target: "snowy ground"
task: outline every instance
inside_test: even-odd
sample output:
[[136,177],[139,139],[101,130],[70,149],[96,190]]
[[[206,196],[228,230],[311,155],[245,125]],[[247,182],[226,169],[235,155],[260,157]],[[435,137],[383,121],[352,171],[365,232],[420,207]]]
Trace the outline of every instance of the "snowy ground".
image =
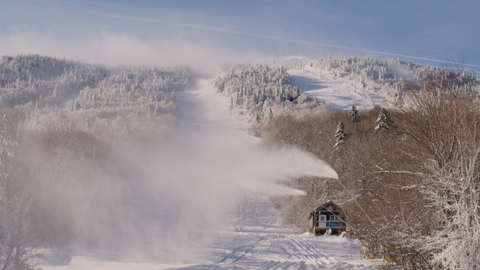
[[210,244],[197,249],[195,253],[183,254],[184,262],[168,263],[149,261],[145,262],[118,260],[108,260],[99,258],[95,256],[73,256],[72,261],[66,265],[41,265],[46,269],[141,269],[145,270],[152,269],[375,269],[372,261],[361,260],[361,254],[353,241],[336,236],[325,236],[315,237],[309,233],[299,234],[290,229],[276,225],[276,214],[274,209],[265,199],[257,197],[252,202],[252,198],[243,205],[245,209],[237,217],[231,217],[232,226],[223,230],[217,230],[211,233],[215,236],[215,240]]
[[270,204],[260,198],[256,198],[253,203],[256,210],[252,212],[245,212],[246,216],[234,219],[233,230],[228,232],[212,245],[218,256],[217,261],[208,264],[180,267],[174,269],[324,269],[374,269],[370,261],[360,260],[361,256],[359,251],[350,240],[336,236],[330,236],[315,237],[309,233],[299,234],[290,229],[276,225],[276,212]]
[[[295,195],[299,192],[274,185],[272,180],[280,177],[300,175],[303,171],[310,171],[314,174],[331,177],[331,171],[321,161],[315,160],[310,156],[291,149],[269,155],[255,150],[258,142],[254,137],[245,133],[243,124],[232,119],[228,112],[229,99],[216,94],[210,81],[204,81],[196,90],[177,93],[181,112],[179,134],[165,160],[161,159],[164,166],[170,167],[171,181],[185,183],[186,188],[161,184],[157,185],[165,192],[170,193],[168,205],[176,205],[175,222],[162,223],[162,219],[174,219],[170,211],[162,210],[162,199],[156,201],[158,208],[139,209],[147,215],[150,210],[151,222],[157,218],[162,225],[156,231],[152,231],[152,242],[147,236],[137,243],[137,252],[150,254],[158,252],[158,256],[118,256],[107,250],[73,250],[71,262],[63,265],[52,264],[48,257],[40,264],[46,270],[77,269],[269,269],[374,269],[374,262],[361,259],[361,252],[354,241],[335,236],[315,237],[309,234],[299,234],[289,228],[277,225],[277,212],[267,200],[268,195],[282,193]],[[327,89],[327,83],[318,86],[314,71],[298,71],[293,78],[311,94]],[[337,93],[338,102],[333,98],[324,100],[335,106],[349,106],[347,97],[342,97]],[[339,82],[328,76],[331,89],[347,87],[346,83]],[[357,93],[350,97],[355,100]],[[358,93],[359,101],[362,94]]]
[[324,103],[332,109],[339,110],[349,110],[353,104],[360,110],[363,109],[370,109],[376,105],[385,106],[386,102],[381,96],[362,87],[360,83],[360,79],[350,80],[345,77],[334,76],[334,74],[323,70],[311,68],[306,68],[302,69],[293,69],[288,71],[292,79],[292,84],[308,94],[312,98],[316,95],[318,103]]

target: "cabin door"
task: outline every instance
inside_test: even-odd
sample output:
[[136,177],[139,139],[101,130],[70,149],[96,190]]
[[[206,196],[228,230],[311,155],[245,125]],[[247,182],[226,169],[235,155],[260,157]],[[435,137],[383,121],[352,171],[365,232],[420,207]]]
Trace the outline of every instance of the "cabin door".
[[317,227],[322,228],[326,228],[326,215],[318,215],[318,220],[316,226]]

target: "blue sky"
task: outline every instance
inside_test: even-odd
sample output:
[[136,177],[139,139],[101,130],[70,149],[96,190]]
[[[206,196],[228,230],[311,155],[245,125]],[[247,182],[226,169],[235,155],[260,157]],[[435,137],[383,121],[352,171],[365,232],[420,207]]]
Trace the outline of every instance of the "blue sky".
[[123,1],[102,0],[98,1],[14,0],[0,0],[0,54],[37,53],[108,64],[139,64],[225,62],[253,62],[257,59],[283,57],[298,55],[314,58],[329,55],[368,55],[384,58],[398,57],[432,65],[446,65],[445,61],[465,62],[475,69],[480,69],[480,30],[480,1],[300,1],[270,0],[216,1],[157,0]]

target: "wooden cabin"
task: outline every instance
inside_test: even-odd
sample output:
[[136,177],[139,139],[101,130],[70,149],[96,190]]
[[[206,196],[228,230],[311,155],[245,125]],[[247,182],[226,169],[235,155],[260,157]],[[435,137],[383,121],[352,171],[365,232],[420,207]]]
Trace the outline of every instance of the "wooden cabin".
[[329,201],[310,213],[309,217],[310,223],[310,232],[316,235],[316,236],[325,234],[325,232],[330,228],[333,234],[338,235],[342,232],[346,230],[346,216],[344,210],[338,205],[331,201]]

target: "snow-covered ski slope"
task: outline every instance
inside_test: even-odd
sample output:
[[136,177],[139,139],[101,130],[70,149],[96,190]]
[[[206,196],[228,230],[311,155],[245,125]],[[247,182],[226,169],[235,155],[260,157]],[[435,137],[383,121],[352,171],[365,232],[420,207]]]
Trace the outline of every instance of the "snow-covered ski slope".
[[[105,270],[114,269],[118,270],[137,269],[147,270],[154,269],[359,269],[375,269],[373,261],[361,260],[361,254],[355,242],[338,236],[324,236],[316,237],[308,233],[299,234],[288,228],[276,225],[276,213],[272,206],[263,198],[258,197],[253,200],[245,201],[243,207],[248,209],[238,216],[231,217],[231,226],[222,230],[216,230],[210,233],[214,238],[211,244],[198,247],[195,252],[182,254],[183,262],[167,263],[160,261],[136,261],[108,260],[93,256],[74,256],[68,265],[41,265],[46,269],[69,269],[73,270],[96,269]],[[192,241],[193,247],[199,244]]]
[[237,217],[233,218],[233,229],[215,243],[215,247],[220,253],[217,261],[211,264],[186,266],[178,269],[374,269],[370,261],[360,260],[361,255],[354,242],[350,240],[336,236],[327,236],[315,237],[309,233],[299,234],[288,228],[276,225],[276,213],[271,204],[262,198],[257,198],[252,202],[244,202],[248,210]]
[[[45,269],[102,269],[318,269],[374,269],[374,262],[362,259],[361,251],[356,242],[336,236],[315,237],[309,234],[299,234],[292,229],[277,224],[277,213],[267,196],[280,193],[294,195],[302,192],[277,186],[273,183],[280,178],[300,176],[307,171],[312,175],[335,177],[335,173],[324,163],[307,154],[294,149],[284,149],[274,153],[265,153],[258,149],[258,139],[246,133],[244,123],[233,119],[229,112],[229,99],[217,94],[211,81],[203,81],[196,90],[178,92],[177,96],[180,112],[179,135],[169,151],[167,160],[161,159],[171,169],[172,180],[183,183],[181,189],[170,188],[171,198],[182,198],[168,203],[177,206],[175,217],[169,216],[169,212],[151,207],[142,211],[163,219],[179,219],[152,232],[152,240],[156,237],[156,245],[152,246],[147,237],[137,244],[132,254],[119,255],[107,250],[72,250],[72,261],[65,265],[49,264],[47,259],[40,265]],[[152,254],[152,247],[159,256],[141,256],[145,254]]]
[[296,86],[313,98],[316,97],[318,102],[322,104],[323,103],[333,110],[345,110],[350,109],[353,104],[359,109],[370,109],[377,105],[382,106],[388,106],[387,101],[382,97],[366,88],[362,87],[360,78],[350,80],[345,77],[336,76],[331,72],[325,70],[305,67],[301,69],[292,69],[287,71],[292,79],[292,85]]

